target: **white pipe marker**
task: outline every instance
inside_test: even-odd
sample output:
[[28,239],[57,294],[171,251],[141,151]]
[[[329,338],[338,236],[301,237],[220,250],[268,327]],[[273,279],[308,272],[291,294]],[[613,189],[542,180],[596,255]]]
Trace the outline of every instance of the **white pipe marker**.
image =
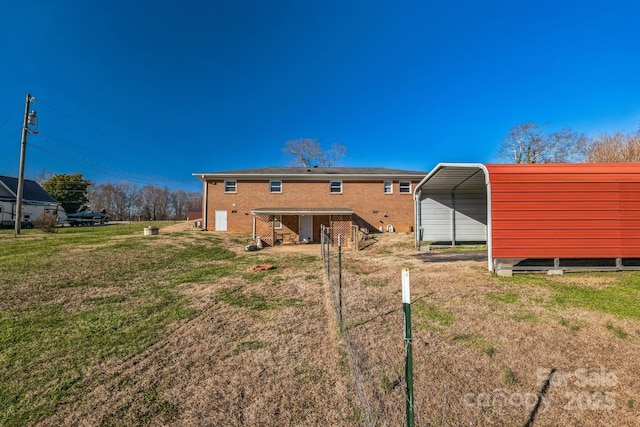
[[407,268],[403,268],[402,273],[402,295],[403,303],[406,304],[410,304],[410,276],[409,271]]

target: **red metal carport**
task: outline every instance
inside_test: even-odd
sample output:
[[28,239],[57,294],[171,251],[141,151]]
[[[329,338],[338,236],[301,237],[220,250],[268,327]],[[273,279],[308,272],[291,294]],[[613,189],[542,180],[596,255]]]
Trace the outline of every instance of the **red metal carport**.
[[414,193],[416,210],[416,242],[447,242],[454,245],[466,242],[484,240],[488,247],[488,268],[493,271],[499,259],[552,259],[555,267],[560,267],[560,261],[570,259],[612,259],[616,268],[637,268],[640,255],[640,163],[600,164],[455,164],[441,163],[417,185]]

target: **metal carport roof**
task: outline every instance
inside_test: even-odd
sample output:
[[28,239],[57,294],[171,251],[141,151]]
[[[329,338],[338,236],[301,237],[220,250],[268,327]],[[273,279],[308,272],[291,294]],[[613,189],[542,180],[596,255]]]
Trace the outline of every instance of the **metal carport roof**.
[[[416,244],[419,245],[421,237],[420,230],[421,213],[420,210],[420,201],[422,193],[432,193],[453,194],[459,190],[473,190],[486,192],[487,201],[486,210],[487,229],[490,230],[491,216],[491,195],[488,169],[483,164],[477,163],[464,164],[462,163],[440,163],[418,184],[414,190],[416,230]],[[488,267],[492,271],[491,252],[491,233],[487,230],[485,237],[488,249]],[[450,226],[455,228],[455,223]],[[455,234],[454,230],[451,234]]]
[[[458,207],[464,208],[464,203],[473,203],[477,213],[482,202],[477,194],[486,194],[486,216],[469,219],[477,224],[486,223],[489,270],[493,270],[493,262],[502,259],[552,259],[556,260],[583,259],[615,259],[620,266],[628,260],[640,260],[640,163],[576,164],[470,164],[440,163],[414,189],[416,216],[416,241],[422,237],[420,226],[426,224],[433,228],[449,226],[452,230],[452,245],[456,240]],[[435,211],[441,221],[435,222],[431,211]],[[451,221],[447,222],[446,212],[451,212]],[[423,218],[422,207],[429,212]],[[459,217],[465,219],[464,212]]]

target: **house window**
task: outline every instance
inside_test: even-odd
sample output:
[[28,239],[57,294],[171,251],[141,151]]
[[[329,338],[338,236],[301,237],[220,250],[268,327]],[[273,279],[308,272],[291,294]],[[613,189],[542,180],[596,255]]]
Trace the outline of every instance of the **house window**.
[[273,193],[282,193],[282,181],[277,180],[279,181],[273,180],[275,181],[270,181],[270,192]]
[[237,181],[235,180],[229,180],[224,182],[224,192],[227,193],[236,193],[237,191]]
[[400,181],[399,184],[399,193],[404,194],[410,194],[411,192],[411,182],[409,181]]
[[342,181],[330,181],[330,193],[333,193],[337,194],[342,193]]
[[282,229],[282,219],[281,215],[273,215],[274,228],[277,229]]
[[384,194],[392,194],[393,192],[393,188],[392,181],[384,181]]

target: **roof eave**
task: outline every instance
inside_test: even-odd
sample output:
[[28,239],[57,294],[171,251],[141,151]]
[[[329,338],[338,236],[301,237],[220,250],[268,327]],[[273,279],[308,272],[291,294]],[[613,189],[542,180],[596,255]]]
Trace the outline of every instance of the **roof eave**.
[[311,180],[326,179],[334,179],[338,178],[344,180],[371,179],[381,179],[385,178],[402,179],[408,179],[412,180],[421,179],[426,175],[422,174],[276,174],[257,174],[229,173],[195,173],[191,175],[204,180],[232,178],[239,179],[269,179],[275,177],[285,179]]
[[303,209],[281,208],[259,208],[257,209],[252,209],[251,212],[253,214],[273,214],[296,215],[351,215],[355,213],[352,209]]

